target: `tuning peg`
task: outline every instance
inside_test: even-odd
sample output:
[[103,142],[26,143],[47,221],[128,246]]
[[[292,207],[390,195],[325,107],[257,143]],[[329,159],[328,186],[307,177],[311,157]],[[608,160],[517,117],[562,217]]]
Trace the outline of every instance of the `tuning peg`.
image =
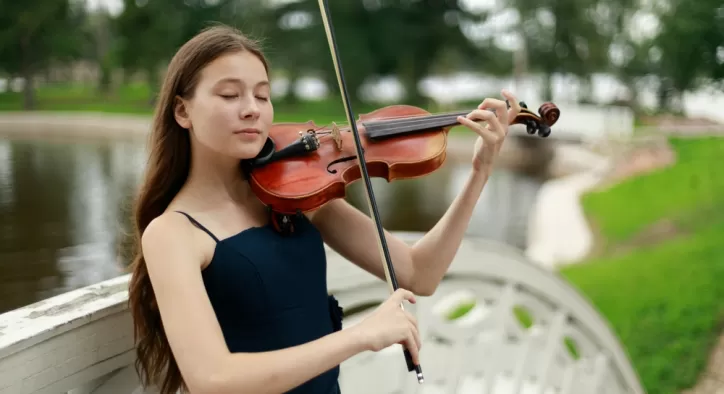
[[544,138],[548,137],[551,133],[551,128],[548,126],[543,124],[539,126],[538,135],[543,138]]
[[530,135],[531,135],[535,134],[537,130],[537,123],[531,120],[528,120],[525,122],[526,126],[526,132]]

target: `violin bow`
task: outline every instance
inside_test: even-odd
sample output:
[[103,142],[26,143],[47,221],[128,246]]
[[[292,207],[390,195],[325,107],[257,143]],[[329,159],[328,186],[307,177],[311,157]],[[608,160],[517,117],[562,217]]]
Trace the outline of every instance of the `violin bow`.
[[[367,194],[367,200],[374,224],[378,233],[378,244],[382,260],[386,262],[384,266],[386,279],[392,293],[399,288],[386,239],[380,218],[365,160],[358,129],[349,102],[349,97],[344,77],[340,58],[338,53],[336,41],[331,20],[331,14],[326,0],[319,0],[319,5],[337,77],[348,122],[354,137],[359,165]],[[424,383],[424,378],[420,365],[414,365],[409,349],[405,348],[404,353],[406,363],[409,372],[415,371],[419,383]],[[404,309],[402,303],[400,307]]]

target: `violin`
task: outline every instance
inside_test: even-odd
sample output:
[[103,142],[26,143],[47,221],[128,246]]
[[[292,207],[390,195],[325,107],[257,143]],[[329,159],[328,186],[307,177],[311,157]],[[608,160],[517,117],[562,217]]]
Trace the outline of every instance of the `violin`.
[[[378,245],[387,283],[391,294],[399,288],[371,184],[371,177],[382,177],[390,181],[422,176],[433,172],[443,164],[446,156],[447,136],[451,127],[457,124],[457,116],[464,116],[470,111],[464,112],[433,115],[418,107],[403,105],[388,106],[361,116],[355,123],[341,64],[327,0],[318,0],[321,14],[346,113],[348,127],[341,128],[334,124],[330,127],[319,128],[314,122],[274,124],[262,150],[255,159],[244,162],[243,166],[254,194],[273,212],[285,218],[291,214],[298,214],[315,209],[334,199],[345,197],[346,186],[359,179],[363,179],[373,223],[377,232]],[[529,134],[537,133],[544,138],[550,134],[550,128],[560,117],[560,110],[552,103],[544,103],[536,114],[523,105],[521,113],[510,122],[524,124]],[[421,366],[413,362],[409,349],[403,351],[408,371],[413,372],[421,385],[424,379]]]
[[[341,127],[334,123],[330,126],[320,127],[312,121],[296,123],[277,123],[271,127],[268,138],[260,154],[250,163],[249,182],[257,197],[274,212],[287,215],[312,211],[334,199],[345,198],[348,185],[362,178],[352,127]],[[441,167],[446,158],[448,131],[458,124],[457,117],[467,115],[470,111],[432,114],[421,108],[408,105],[390,105],[360,116],[356,125],[360,134],[368,175],[391,181],[420,177],[431,173]],[[508,123],[525,125],[528,134],[537,134],[544,139],[551,134],[551,128],[559,118],[561,112],[555,104],[548,102],[540,106],[537,114],[527,108],[526,102],[520,102],[521,112]]]

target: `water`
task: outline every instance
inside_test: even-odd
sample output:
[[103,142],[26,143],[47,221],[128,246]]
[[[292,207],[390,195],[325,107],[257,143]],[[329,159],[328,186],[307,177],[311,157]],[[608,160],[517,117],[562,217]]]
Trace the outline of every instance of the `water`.
[[[129,252],[123,241],[131,231],[129,214],[133,196],[145,164],[145,145],[137,140],[24,140],[0,139],[0,313],[68,291],[123,274]],[[387,184],[384,180],[374,179],[373,185],[385,229],[405,231],[425,231],[430,229],[444,213],[464,183],[469,170],[468,166],[449,161],[442,169],[425,178]],[[479,201],[469,227],[469,233],[524,247],[527,215],[541,181],[503,170],[496,170]],[[351,187],[348,201],[367,212],[363,186],[360,181]]]

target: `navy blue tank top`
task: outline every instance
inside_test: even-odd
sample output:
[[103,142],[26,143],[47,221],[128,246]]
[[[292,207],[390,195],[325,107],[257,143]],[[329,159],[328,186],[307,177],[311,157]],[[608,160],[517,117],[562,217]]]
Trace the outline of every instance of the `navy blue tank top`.
[[[211,262],[202,272],[203,281],[230,352],[264,352],[296,346],[318,339],[341,329],[342,311],[334,297],[328,294],[326,276],[326,256],[321,235],[315,226],[303,215],[294,219],[295,231],[287,235],[279,234],[270,224],[262,227],[253,227],[221,240],[188,214],[181,212],[196,226],[210,235],[217,242]],[[295,394],[339,394],[338,378],[339,371],[338,365],[288,392]]]

